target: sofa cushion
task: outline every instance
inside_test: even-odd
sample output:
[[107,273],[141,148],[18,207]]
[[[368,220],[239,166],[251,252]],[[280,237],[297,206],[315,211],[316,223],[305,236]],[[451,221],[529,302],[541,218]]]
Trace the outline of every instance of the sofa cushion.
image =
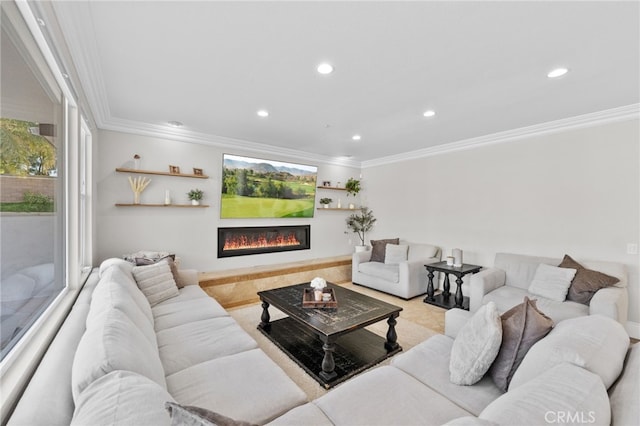
[[505,285],[516,287],[527,290],[535,274],[537,268],[540,263],[556,266],[560,263],[561,259],[523,255],[507,253],[497,253],[495,257],[494,266],[505,271]]
[[377,262],[384,263],[385,259],[386,247],[387,244],[399,244],[399,238],[393,238],[395,239],[370,240],[372,247],[372,251],[371,255],[370,262]]
[[395,265],[387,264],[376,262],[365,262],[359,264],[359,271],[364,274],[371,275],[379,278],[383,280],[396,283],[399,282],[399,268],[397,264]]
[[635,343],[628,351],[622,374],[615,383],[609,390],[612,419],[612,425],[635,425],[640,424],[640,392],[640,386],[637,385],[640,381],[640,344]]
[[438,252],[439,254],[439,248],[435,246],[429,244],[413,243],[405,243],[409,245],[408,254],[408,260],[411,261],[419,260],[421,261],[427,259],[436,257],[439,259]]
[[80,393],[75,403],[75,409],[71,425],[152,425],[157,426],[170,425],[170,418],[164,409],[166,401],[173,401],[173,397],[161,386],[145,377],[129,371],[114,371],[96,380]]
[[567,292],[576,273],[576,269],[567,268],[563,268],[545,264],[539,264],[536,270],[536,272],[528,289],[529,292],[535,295],[544,297],[555,301],[562,302],[566,299]]
[[387,244],[385,250],[385,257],[384,264],[396,264],[407,261],[408,249],[408,245],[394,244]]
[[537,300],[536,306],[556,323],[566,319],[582,316],[589,315],[589,307],[583,304],[570,301],[559,302],[530,294],[525,289],[509,286],[502,286],[482,297],[482,303],[485,304],[491,301],[495,302],[500,312],[504,312],[521,303],[525,296]]
[[586,370],[567,363],[558,365],[534,378],[522,386],[512,389],[485,408],[479,417],[483,419],[506,425],[517,425],[572,424],[609,425],[610,410],[607,392],[598,376]]
[[316,400],[314,402],[335,425],[366,425],[370,426],[383,425],[440,425],[455,418],[469,415],[470,414],[437,392],[421,383],[401,370],[390,366],[383,366],[369,371],[353,380],[347,381]]
[[[114,271],[120,271],[116,268],[112,268],[105,273],[94,291],[92,295],[91,307],[86,322],[87,328],[91,328],[96,321],[112,309],[117,309],[123,312],[145,335],[151,343],[156,344],[156,339],[150,307],[143,294],[137,288],[133,289],[127,288],[127,284],[120,281],[115,281],[112,277]],[[146,311],[142,310],[135,300],[136,296],[142,298],[142,303],[146,304]],[[137,296],[132,294],[137,291]]]
[[629,343],[629,338],[623,326],[613,319],[600,315],[590,315],[560,322],[546,337],[533,346],[527,354],[513,377],[512,387],[519,387],[558,364],[565,362],[569,362],[600,376],[607,389],[611,386],[621,372]]
[[180,295],[168,263],[164,260],[154,264],[146,266],[137,266],[133,268],[132,273],[139,287],[148,300],[152,307],[163,301]]
[[330,419],[325,415],[323,411],[312,402],[296,407],[269,423],[268,426],[299,426],[303,425],[324,426],[334,426]]
[[251,426],[255,424],[242,421],[235,420],[218,413],[200,407],[190,406],[185,406],[172,402],[167,402],[165,406],[171,417],[171,426]]
[[160,361],[157,347],[151,344],[134,323],[122,312],[116,309],[112,309],[99,318],[90,329],[86,330],[78,345],[72,368],[72,389],[75,400],[84,389],[94,381],[112,371],[119,370],[131,371],[147,377],[162,386],[166,387],[164,370]]
[[99,271],[99,278],[109,269],[113,267],[117,267],[121,269],[124,273],[131,273],[131,271],[134,266],[135,265],[123,259],[117,258],[110,258],[103,261],[100,266]]
[[157,332],[157,336],[160,358],[167,376],[184,369],[205,361],[257,348],[257,343],[230,317],[221,317],[199,321],[186,323],[181,325]]
[[549,333],[553,326],[553,321],[537,309],[535,301],[525,297],[524,302],[516,306],[502,315],[502,343],[498,354],[489,371],[490,376],[494,382],[501,390],[506,391],[513,376],[526,354],[533,345]]
[[594,270],[588,269],[583,266],[566,254],[559,266],[563,268],[572,268],[577,270],[576,274],[572,282],[568,292],[567,299],[588,305],[592,297],[599,289],[611,286],[619,282],[619,279]]
[[392,358],[391,365],[405,372],[465,410],[476,416],[491,402],[504,393],[496,386],[488,375],[472,386],[461,386],[453,384],[449,379],[449,359],[454,340],[446,336],[438,334],[413,347],[409,350]]
[[[181,299],[182,294],[175,298],[160,303],[152,308],[156,332],[185,324],[186,323],[225,316],[229,315],[215,299],[206,296],[192,297],[195,294],[204,294],[199,291],[190,291],[183,293],[185,298]],[[188,286],[180,290],[182,292],[193,286]]]
[[488,420],[478,418],[478,417],[467,416],[465,417],[458,418],[446,423],[446,424],[442,426],[500,426],[496,423]]
[[497,355],[502,341],[502,326],[500,316],[494,303],[490,303],[481,307],[463,327],[456,337],[451,351],[449,369],[450,379],[452,383],[460,385],[473,385],[483,377],[490,367]]
[[233,418],[263,424],[286,412],[296,406],[306,402],[306,395],[294,383],[265,353],[257,349],[230,355],[201,363],[167,376],[168,389],[178,403],[196,406],[220,413]]

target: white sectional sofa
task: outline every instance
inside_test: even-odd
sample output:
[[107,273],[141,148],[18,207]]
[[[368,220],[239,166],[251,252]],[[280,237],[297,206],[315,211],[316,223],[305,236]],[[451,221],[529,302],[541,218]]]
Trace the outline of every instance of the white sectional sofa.
[[558,301],[530,293],[529,289],[539,264],[558,266],[563,259],[524,255],[508,253],[497,253],[495,257],[494,266],[483,270],[471,276],[469,284],[464,284],[462,289],[464,294],[469,296],[471,313],[477,311],[479,307],[489,302],[493,301],[502,313],[522,302],[524,296],[537,299],[537,307],[556,322],[566,319],[591,314],[601,314],[614,319],[624,325],[627,321],[628,305],[627,282],[627,272],[624,265],[616,262],[594,261],[578,261],[586,268],[597,271],[619,279],[615,285],[598,290],[588,304],[579,303],[570,300]]
[[530,425],[551,424],[640,425],[640,344],[628,348],[629,338],[620,323],[601,315],[584,316],[563,321],[529,350],[512,379],[508,392],[503,393],[487,375],[471,387],[452,384],[449,375],[450,355],[457,336],[473,313],[455,309],[446,312],[445,335],[437,335],[394,357],[389,365],[374,368],[336,387],[320,398],[308,403],[304,394],[232,319],[214,299],[210,298],[196,285],[187,285],[175,296],[151,308],[137,288],[129,270],[131,266],[116,259],[104,262],[98,277],[94,277],[85,287],[9,420],[8,425],[169,425],[170,419],[164,403],[173,402],[200,407],[235,419],[259,424],[288,425]]
[[396,263],[388,263],[371,261],[372,251],[355,252],[352,256],[352,283],[394,295],[405,299],[409,299],[426,293],[428,280],[425,264],[432,263],[440,261],[441,251],[438,247],[432,245],[407,242],[401,240],[399,245],[404,245],[408,246],[406,259]]
[[240,420],[263,424],[305,402],[306,396],[266,354],[257,348],[257,344],[228,314],[219,304],[199,287],[195,276],[184,277],[188,284],[179,290],[179,294],[152,307],[137,286],[132,274],[132,264],[119,259],[109,259],[101,265],[98,282],[84,289],[59,334],[54,341],[8,423],[12,425],[95,425],[118,424],[143,425],[170,425],[170,418],[164,403],[169,402],[201,407]]
[[[516,372],[507,393],[503,393],[487,374],[473,386],[462,386],[451,383],[449,376],[449,361],[456,334],[472,314],[454,308],[446,313],[447,335],[437,335],[393,358],[391,364],[371,370],[345,383],[310,403],[297,407],[271,422],[271,426],[330,425],[486,425],[509,425],[577,424],[634,426],[640,424],[640,388],[640,344],[628,348],[628,335],[620,324],[608,318],[598,315],[567,320],[563,326],[555,329],[533,346]],[[564,339],[569,333],[574,339]]]

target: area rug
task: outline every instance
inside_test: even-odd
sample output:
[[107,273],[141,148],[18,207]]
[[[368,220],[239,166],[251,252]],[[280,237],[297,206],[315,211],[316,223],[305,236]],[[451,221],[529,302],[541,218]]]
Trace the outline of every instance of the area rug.
[[[306,393],[309,400],[313,400],[326,393],[325,389],[260,332],[257,328],[262,311],[260,303],[249,306],[228,310],[230,315],[237,321],[239,325],[257,341],[258,345],[272,360],[278,364],[295,383]],[[418,344],[437,333],[424,327],[404,319],[401,314],[397,321],[396,330],[398,337],[398,342],[405,351]],[[372,332],[384,337],[388,328],[386,321],[381,321],[366,328]],[[272,306],[268,309],[272,320],[276,320],[286,315]],[[392,358],[390,358],[373,367],[389,364]]]

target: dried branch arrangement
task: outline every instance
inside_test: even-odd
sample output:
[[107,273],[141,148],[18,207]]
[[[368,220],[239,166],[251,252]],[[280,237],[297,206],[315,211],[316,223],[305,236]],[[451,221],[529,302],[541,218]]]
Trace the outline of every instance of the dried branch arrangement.
[[137,177],[133,179],[130,177],[128,177],[129,183],[131,188],[134,193],[134,204],[140,204],[140,195],[152,180],[145,177]]

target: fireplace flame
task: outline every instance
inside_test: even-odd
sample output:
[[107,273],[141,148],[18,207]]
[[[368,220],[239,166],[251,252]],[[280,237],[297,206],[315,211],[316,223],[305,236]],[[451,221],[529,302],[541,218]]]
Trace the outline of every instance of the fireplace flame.
[[281,235],[269,236],[265,233],[261,233],[253,235],[238,235],[226,236],[223,248],[224,251],[231,250],[252,249],[274,247],[296,246],[301,244],[293,231],[287,235]]

